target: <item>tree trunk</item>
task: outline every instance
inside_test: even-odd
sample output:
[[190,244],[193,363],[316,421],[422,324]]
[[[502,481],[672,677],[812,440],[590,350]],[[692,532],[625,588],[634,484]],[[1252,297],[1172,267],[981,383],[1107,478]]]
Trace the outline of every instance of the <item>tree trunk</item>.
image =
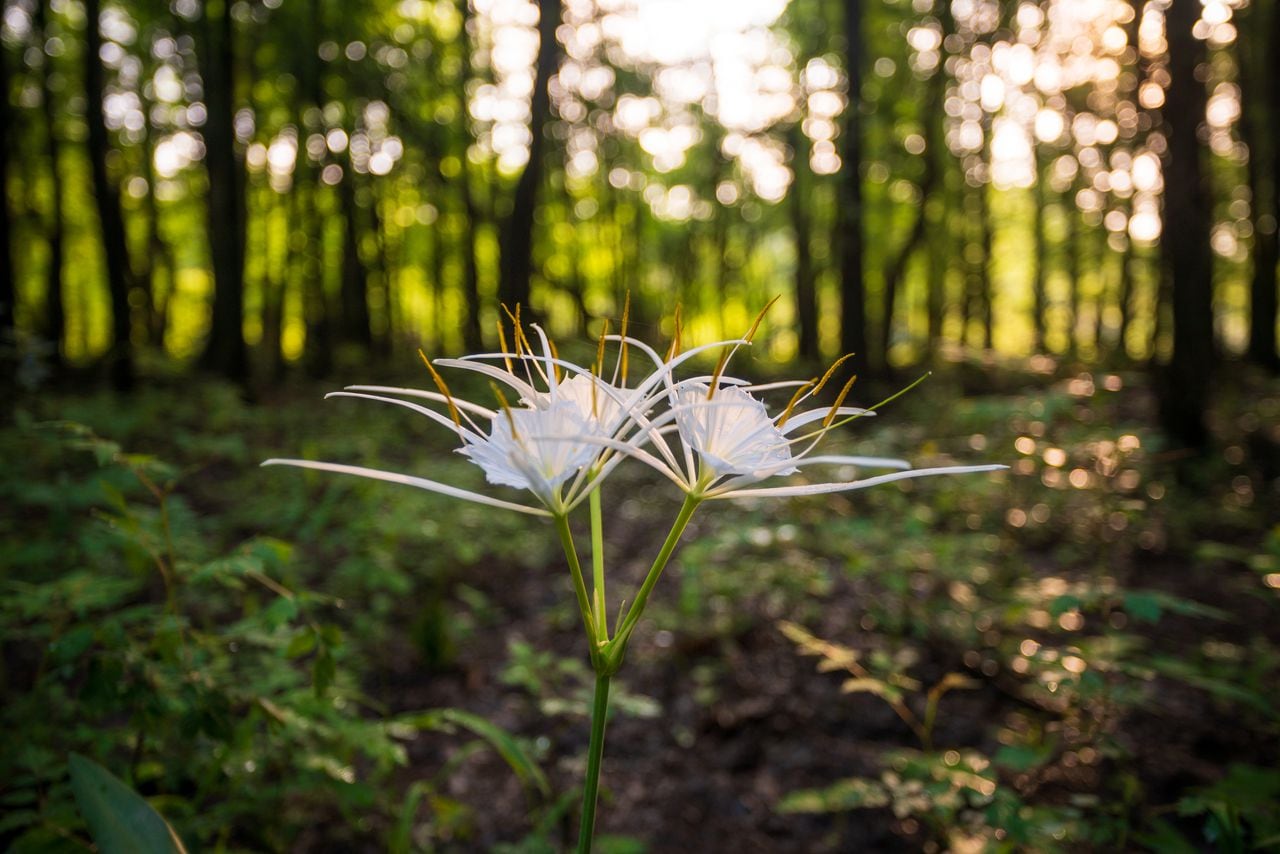
[[854,353],[850,366],[855,373],[866,375],[869,366],[868,359],[865,282],[863,276],[863,254],[861,160],[861,97],[864,42],[862,36],[862,0],[844,0],[845,65],[848,78],[848,102],[844,112],[841,146],[842,163],[839,182],[838,227],[841,279],[841,349],[846,353]]
[[893,323],[899,289],[911,257],[923,243],[927,233],[927,204],[934,191],[937,181],[937,163],[934,148],[939,142],[935,130],[933,111],[939,109],[942,95],[942,73],[939,69],[930,80],[928,95],[921,106],[921,118],[925,133],[926,156],[922,159],[923,170],[918,188],[920,197],[913,212],[914,219],[899,249],[886,264],[883,272],[884,301],[881,321],[879,370],[887,377],[893,372],[889,357],[892,343]]
[[[51,363],[55,373],[62,367],[65,354],[64,342],[66,313],[63,293],[64,241],[63,185],[60,161],[61,142],[56,125],[56,111],[53,104],[54,93],[50,83],[52,57],[43,52],[40,76],[42,92],[41,103],[50,167],[50,205],[47,235],[49,258],[46,274],[44,333],[52,344]],[[34,6],[36,28],[43,40],[49,40],[47,0],[37,0]]]
[[112,342],[108,358],[113,385],[120,391],[128,391],[134,386],[134,374],[129,296],[133,285],[122,212],[117,188],[109,176],[107,162],[110,145],[103,109],[105,71],[100,56],[102,43],[99,25],[101,9],[100,0],[85,0],[86,29],[85,42],[85,71],[84,76],[89,153],[94,193],[104,250],[112,329]]
[[817,311],[816,280],[811,249],[812,243],[812,231],[809,210],[811,204],[812,176],[808,165],[809,151],[808,140],[798,123],[790,129],[795,180],[789,193],[788,205],[795,247],[794,289],[795,313],[798,323],[798,355],[805,362],[816,364],[820,359]]
[[1277,242],[1277,219],[1280,215],[1280,146],[1277,140],[1280,133],[1280,86],[1270,65],[1274,58],[1270,51],[1280,47],[1280,11],[1271,4],[1270,43],[1266,37],[1266,22],[1257,19],[1265,7],[1252,3],[1245,11],[1247,26],[1242,27],[1237,43],[1242,105],[1239,131],[1249,147],[1248,180],[1252,196],[1251,215],[1254,233],[1250,295],[1250,333],[1246,359],[1271,373],[1280,373],[1280,357],[1277,353],[1277,268],[1280,252]]
[[1067,260],[1069,284],[1067,322],[1067,354],[1074,358],[1079,350],[1079,320],[1081,285],[1081,276],[1080,261],[1081,255],[1080,232],[1080,213],[1075,204],[1074,185],[1062,197],[1063,212],[1066,219],[1065,248]]
[[14,396],[11,390],[15,382],[13,366],[16,362],[15,343],[15,307],[16,297],[15,274],[12,255],[12,223],[9,210],[8,189],[9,161],[13,124],[9,96],[11,81],[8,50],[0,46],[0,110],[0,392],[8,402],[4,407],[7,412],[12,412]]
[[561,23],[561,0],[539,0],[539,44],[531,105],[529,158],[517,182],[510,212],[501,229],[499,297],[504,303],[512,307],[519,304],[529,307],[535,206],[544,171],[545,127],[551,112],[548,84],[559,67],[559,44],[555,34]]
[[234,26],[230,0],[205,0],[202,24],[201,73],[208,113],[203,133],[206,148],[205,163],[209,181],[207,200],[207,223],[214,282],[214,296],[210,331],[201,360],[202,367],[236,382],[245,382],[248,378],[247,350],[243,333],[243,316],[246,206],[244,170],[237,154],[234,126],[235,100],[235,75]]
[[1032,262],[1034,266],[1032,286],[1033,302],[1032,318],[1034,331],[1033,348],[1035,353],[1041,354],[1046,352],[1046,318],[1047,306],[1046,245],[1044,229],[1044,211],[1046,200],[1044,191],[1045,169],[1037,147],[1035,156],[1036,172],[1033,190],[1033,200],[1034,210],[1032,222],[1033,233],[1033,253]]
[[1201,162],[1201,148],[1196,129],[1205,116],[1206,94],[1204,84],[1195,78],[1195,70],[1205,59],[1205,44],[1191,34],[1201,6],[1197,0],[1173,0],[1165,18],[1171,80],[1161,114],[1168,146],[1163,156],[1164,188],[1164,228],[1161,244],[1166,276],[1170,276],[1173,320],[1173,352],[1159,385],[1161,418],[1164,428],[1174,439],[1192,448],[1203,448],[1209,439],[1204,416],[1208,403],[1214,354],[1211,253],[1209,239],[1210,196]]
[[343,340],[367,351],[372,346],[372,335],[368,299],[368,272],[360,254],[360,230],[359,213],[354,185],[355,175],[349,154],[343,158],[343,175],[337,186],[338,201],[341,211],[343,230],[340,300],[341,310],[340,327]]
[[1119,300],[1119,328],[1117,332],[1116,352],[1121,362],[1127,362],[1129,355],[1127,342],[1133,316],[1135,294],[1134,257],[1134,241],[1126,236],[1124,251],[1121,256],[1120,267]]
[[[147,219],[147,240],[148,254],[144,286],[146,311],[147,341],[163,350],[168,321],[170,301],[175,290],[176,274],[176,265],[172,249],[165,241],[160,230],[160,213],[156,190],[157,179],[154,168],[155,139],[150,116],[150,103],[144,96],[143,107],[145,115],[142,164],[142,175],[147,185],[147,193],[144,202]],[[167,287],[162,298],[159,292],[158,273],[162,268],[167,276]]]
[[467,85],[472,75],[470,29],[471,15],[470,0],[459,0],[462,19],[460,54],[461,61],[457,84],[458,114],[463,117],[463,131],[459,136],[459,153],[461,169],[458,179],[459,190],[466,220],[465,233],[459,248],[462,254],[463,283],[462,288],[464,315],[462,326],[463,344],[469,351],[482,348],[482,337],[479,317],[481,301],[477,257],[477,237],[479,218],[472,183],[472,169],[468,155],[469,130],[465,118],[469,113]]

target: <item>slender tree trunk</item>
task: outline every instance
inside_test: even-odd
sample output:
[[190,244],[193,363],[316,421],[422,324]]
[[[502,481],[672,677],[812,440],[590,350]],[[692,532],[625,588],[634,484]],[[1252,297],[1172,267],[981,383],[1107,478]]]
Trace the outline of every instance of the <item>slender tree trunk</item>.
[[848,103],[844,112],[841,155],[843,160],[839,180],[838,225],[841,279],[841,349],[846,353],[854,353],[851,363],[854,373],[866,375],[869,367],[866,308],[866,292],[863,274],[863,251],[861,153],[861,98],[864,43],[862,35],[863,0],[844,0],[844,27],[846,70],[848,78]]
[[[49,258],[46,274],[45,305],[45,332],[52,344],[51,361],[55,373],[62,367],[65,355],[65,325],[66,315],[63,290],[64,245],[63,186],[61,167],[61,141],[58,134],[53,90],[50,84],[52,57],[44,52],[40,72],[42,94],[41,103],[50,167],[50,205],[47,235]],[[34,6],[36,28],[43,40],[47,41],[49,37],[47,0],[37,0]]]
[[[468,349],[479,349],[482,344],[480,321],[481,300],[477,256],[477,243],[479,220],[472,179],[472,166],[467,155],[469,133],[462,133],[459,146],[461,171],[458,177],[458,187],[466,220],[465,233],[461,245],[463,277],[462,290],[464,313],[462,332],[464,346]],[[459,0],[462,22],[460,53],[460,70],[457,81],[458,115],[469,116],[467,85],[472,76],[470,30],[472,18],[470,0]]]
[[392,351],[396,327],[396,289],[393,285],[392,269],[401,269],[402,245],[393,241],[387,229],[381,206],[382,200],[377,184],[371,182],[369,211],[370,229],[375,245],[373,272],[381,295],[382,313],[379,324],[371,324],[375,354],[383,358],[389,357]]
[[788,205],[795,248],[794,290],[795,312],[798,323],[798,349],[800,358],[806,362],[816,364],[820,359],[817,312],[816,279],[812,256],[812,231],[809,211],[812,204],[812,175],[808,166],[809,152],[808,140],[798,123],[790,129],[795,180],[789,193]]
[[1044,228],[1044,210],[1046,202],[1044,190],[1044,166],[1037,146],[1036,155],[1036,174],[1033,189],[1033,253],[1032,262],[1034,266],[1032,285],[1033,303],[1032,316],[1034,335],[1033,350],[1037,353],[1046,353],[1046,319],[1047,305],[1046,244]]
[[0,392],[8,402],[3,407],[8,411],[12,411],[14,396],[11,389],[15,382],[14,372],[15,320],[16,287],[12,253],[12,222],[9,209],[8,185],[10,152],[12,146],[13,120],[9,97],[11,82],[8,50],[0,46],[0,105]]
[[[172,249],[164,239],[160,229],[160,210],[156,192],[157,178],[154,168],[155,139],[150,118],[150,102],[144,98],[143,108],[145,115],[142,166],[142,175],[148,187],[144,202],[147,220],[147,239],[148,255],[145,278],[147,341],[163,350],[167,328],[170,301],[175,290],[176,264]],[[160,294],[157,275],[162,268],[167,279],[167,284],[164,294]]]
[[100,0],[85,0],[86,31],[84,56],[86,60],[84,76],[89,153],[94,193],[105,255],[112,330],[112,341],[109,357],[110,371],[113,384],[118,391],[129,391],[134,385],[134,373],[129,296],[132,288],[132,278],[122,212],[117,187],[112,183],[107,164],[110,142],[103,111],[105,72],[100,56],[102,43],[99,25],[101,10]]
[[1270,63],[1274,62],[1273,50],[1280,49],[1280,9],[1273,3],[1270,8],[1270,38],[1265,37],[1267,22],[1257,19],[1267,8],[1255,2],[1245,12],[1247,25],[1242,27],[1237,43],[1242,105],[1240,124],[1241,135],[1249,146],[1248,179],[1252,197],[1251,215],[1254,231],[1250,296],[1250,333],[1246,359],[1271,373],[1280,373],[1280,356],[1277,352],[1277,264],[1280,260],[1280,247],[1277,242],[1277,219],[1280,215],[1280,123],[1280,85]]
[[[923,161],[923,171],[919,185],[920,200],[913,212],[914,218],[902,243],[885,266],[883,275],[884,299],[880,333],[880,355],[878,368],[886,377],[893,373],[889,358],[892,343],[893,323],[896,308],[898,292],[910,259],[923,243],[927,233],[927,219],[926,203],[934,192],[937,176],[934,153],[930,151]],[[937,107],[937,99],[940,94],[938,85],[931,83],[929,88],[930,94],[923,104],[923,123],[926,130],[926,150],[938,143],[932,131],[933,125],[931,111]],[[934,75],[940,80],[941,71]]]
[[501,229],[499,296],[509,307],[518,304],[529,306],[535,207],[544,172],[545,127],[550,117],[551,109],[548,85],[559,66],[559,50],[556,32],[561,22],[561,0],[539,0],[539,44],[531,106],[529,158],[517,182],[510,212]]
[[1081,254],[1080,235],[1080,213],[1075,204],[1074,193],[1070,189],[1062,196],[1062,207],[1066,221],[1066,230],[1064,247],[1067,257],[1067,271],[1069,282],[1067,321],[1067,354],[1074,358],[1079,351],[1079,319],[1081,284],[1080,258]]
[[317,378],[328,376],[333,368],[333,332],[325,284],[324,229],[321,196],[324,188],[321,163],[315,163],[307,152],[305,142],[310,132],[324,132],[324,126],[309,127],[306,120],[308,113],[319,113],[323,100],[322,78],[323,68],[318,50],[324,36],[322,0],[310,0],[310,28],[307,53],[311,59],[300,67],[302,101],[298,116],[298,152],[295,178],[295,190],[299,213],[297,228],[304,249],[300,266],[302,277],[301,284],[306,332],[303,360],[308,375]]
[[243,326],[246,204],[244,169],[236,151],[234,124],[236,83],[235,76],[234,24],[230,0],[205,0],[202,24],[201,74],[209,113],[203,132],[206,149],[205,164],[209,180],[207,200],[208,231],[215,289],[210,330],[201,361],[203,367],[236,382],[247,382],[249,369]]
[[336,188],[343,228],[340,304],[342,309],[340,327],[343,339],[367,351],[372,345],[372,335],[368,299],[368,272],[360,254],[360,230],[359,213],[354,185],[355,175],[349,154],[343,158],[343,175]]
[[1205,115],[1206,97],[1205,85],[1195,78],[1195,68],[1205,61],[1205,43],[1191,35],[1201,4],[1195,0],[1174,0],[1166,13],[1166,37],[1169,47],[1169,70],[1171,79],[1162,113],[1167,143],[1164,159],[1164,229],[1161,243],[1166,275],[1170,277],[1173,315],[1173,354],[1160,383],[1162,423],[1169,435],[1189,447],[1203,448],[1209,440],[1204,415],[1209,402],[1210,380],[1215,359],[1212,293],[1212,267],[1209,234],[1210,194],[1202,168],[1197,126]]
[[1122,361],[1127,361],[1129,357],[1127,343],[1133,317],[1135,293],[1134,259],[1134,241],[1126,237],[1124,250],[1120,262],[1119,305],[1120,314],[1116,345],[1116,353]]

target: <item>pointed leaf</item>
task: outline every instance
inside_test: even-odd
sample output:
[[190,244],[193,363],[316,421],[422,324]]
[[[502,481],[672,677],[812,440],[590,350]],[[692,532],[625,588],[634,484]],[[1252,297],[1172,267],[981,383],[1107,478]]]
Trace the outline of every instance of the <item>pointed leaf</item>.
[[185,854],[185,848],[177,835],[164,819],[142,797],[100,765],[74,752],[69,759],[71,785],[76,802],[89,827],[91,835],[101,854]]

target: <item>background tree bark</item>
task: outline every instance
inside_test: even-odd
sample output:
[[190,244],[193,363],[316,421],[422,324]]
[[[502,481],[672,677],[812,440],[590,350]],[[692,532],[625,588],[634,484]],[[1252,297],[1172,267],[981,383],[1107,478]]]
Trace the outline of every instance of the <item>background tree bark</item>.
[[135,380],[131,334],[132,327],[129,298],[133,283],[119,194],[109,174],[107,159],[111,146],[103,110],[106,76],[101,57],[102,40],[99,25],[101,10],[100,0],[85,0],[86,27],[84,80],[89,154],[93,187],[105,257],[113,342],[108,357],[112,382],[118,391],[129,391]]
[[837,207],[841,286],[841,348],[844,353],[854,353],[850,363],[854,372],[865,376],[869,369],[867,339],[866,292],[863,274],[863,239],[861,165],[861,100],[863,59],[862,14],[862,0],[844,0],[845,65],[848,81],[848,102],[845,108],[841,142],[842,165],[840,175]]
[[551,116],[551,106],[548,85],[559,66],[560,52],[556,32],[562,20],[560,0],[539,0],[539,44],[534,85],[531,102],[529,158],[517,182],[510,211],[501,228],[499,298],[513,308],[517,303],[529,307],[535,206],[544,173],[545,127]]
[[[50,191],[47,236],[49,256],[45,279],[45,334],[52,345],[50,360],[55,373],[62,367],[65,353],[64,345],[66,313],[63,292],[64,242],[63,187],[61,168],[61,141],[58,134],[51,74],[52,57],[42,50],[40,75],[41,93],[41,109],[44,125],[50,172]],[[34,24],[41,40],[46,42],[50,38],[48,23],[48,0],[37,0],[34,6]]]
[[1201,6],[1198,0],[1174,0],[1165,15],[1171,80],[1161,114],[1167,145],[1163,160],[1164,182],[1164,225],[1161,243],[1165,272],[1171,284],[1173,351],[1169,364],[1163,370],[1159,389],[1162,424],[1171,437],[1189,447],[1203,448],[1208,440],[1205,418],[1214,358],[1211,249],[1209,241],[1211,204],[1201,161],[1202,152],[1196,129],[1205,117],[1206,93],[1204,84],[1196,78],[1196,69],[1205,59],[1205,44],[1191,34]]
[[201,32],[203,38],[200,62],[208,115],[203,134],[206,148],[205,163],[209,181],[207,202],[208,230],[215,288],[210,331],[201,360],[202,366],[238,383],[248,380],[248,362],[243,330],[245,231],[246,210],[244,169],[236,150],[235,127],[235,74],[234,25],[230,0],[214,0],[204,4]]

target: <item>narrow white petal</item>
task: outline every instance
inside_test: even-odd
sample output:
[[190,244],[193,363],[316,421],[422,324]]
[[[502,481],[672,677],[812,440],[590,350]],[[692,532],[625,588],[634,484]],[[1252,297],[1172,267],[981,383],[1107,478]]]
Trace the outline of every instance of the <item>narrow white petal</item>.
[[908,470],[855,481],[800,485],[788,487],[752,488],[735,490],[708,495],[709,498],[759,498],[816,495],[856,490],[898,480],[936,475],[987,472],[1008,469],[1003,465],[981,465],[977,466],[958,466]]
[[421,398],[447,404],[451,400],[459,410],[466,411],[489,418],[494,418],[496,411],[454,396],[446,396],[440,393],[419,389],[365,385],[354,385],[344,387],[348,391],[374,392],[407,396]]
[[461,437],[466,433],[465,429],[457,426],[451,418],[428,408],[401,399],[362,393],[344,391],[340,392],[332,392],[325,395],[326,399],[340,397],[364,399],[387,403],[403,407],[418,413],[440,424]]
[[[812,380],[788,380],[757,384],[743,384],[744,391],[757,393],[785,388],[794,388],[804,386],[809,384]],[[727,378],[722,377],[722,382],[727,381]]]
[[809,457],[797,456],[771,468],[732,478],[707,491],[707,497],[716,497],[725,493],[733,492],[777,475],[791,472],[810,465],[846,465],[907,470],[911,468],[910,463],[901,459],[835,455],[823,455]]
[[[781,429],[783,433],[790,433],[798,428],[827,417],[832,412],[830,407],[815,409],[792,415]],[[876,412],[858,407],[848,407],[842,406],[835,410],[835,416],[849,416],[870,417],[875,416]]]
[[[545,363],[558,366],[570,372],[590,378],[597,386],[600,393],[607,395],[624,410],[629,406],[627,399],[621,392],[629,389],[620,389],[601,379],[588,369],[566,360],[550,357],[544,357],[531,354],[522,354],[518,356],[512,354],[486,353],[484,354],[471,354],[456,360],[438,360],[436,364],[444,364],[448,361],[471,362],[478,365],[483,360],[508,360],[532,362],[539,366]],[[511,376],[503,371],[505,376]]]
[[537,516],[551,516],[549,512],[543,509],[501,500],[427,479],[415,477],[398,473],[342,464],[290,459],[268,459],[261,466],[282,465],[352,475],[410,486],[456,498],[498,508],[511,510]]
[[438,359],[433,361],[434,365],[461,369],[479,373],[506,384],[513,389],[522,397],[532,400],[538,393],[532,385],[523,381],[504,370],[478,362],[471,362],[458,359]]
[[795,458],[792,463],[798,467],[817,464],[846,465],[907,470],[911,469],[911,464],[905,460],[893,458],[835,455],[822,455],[816,456]]

